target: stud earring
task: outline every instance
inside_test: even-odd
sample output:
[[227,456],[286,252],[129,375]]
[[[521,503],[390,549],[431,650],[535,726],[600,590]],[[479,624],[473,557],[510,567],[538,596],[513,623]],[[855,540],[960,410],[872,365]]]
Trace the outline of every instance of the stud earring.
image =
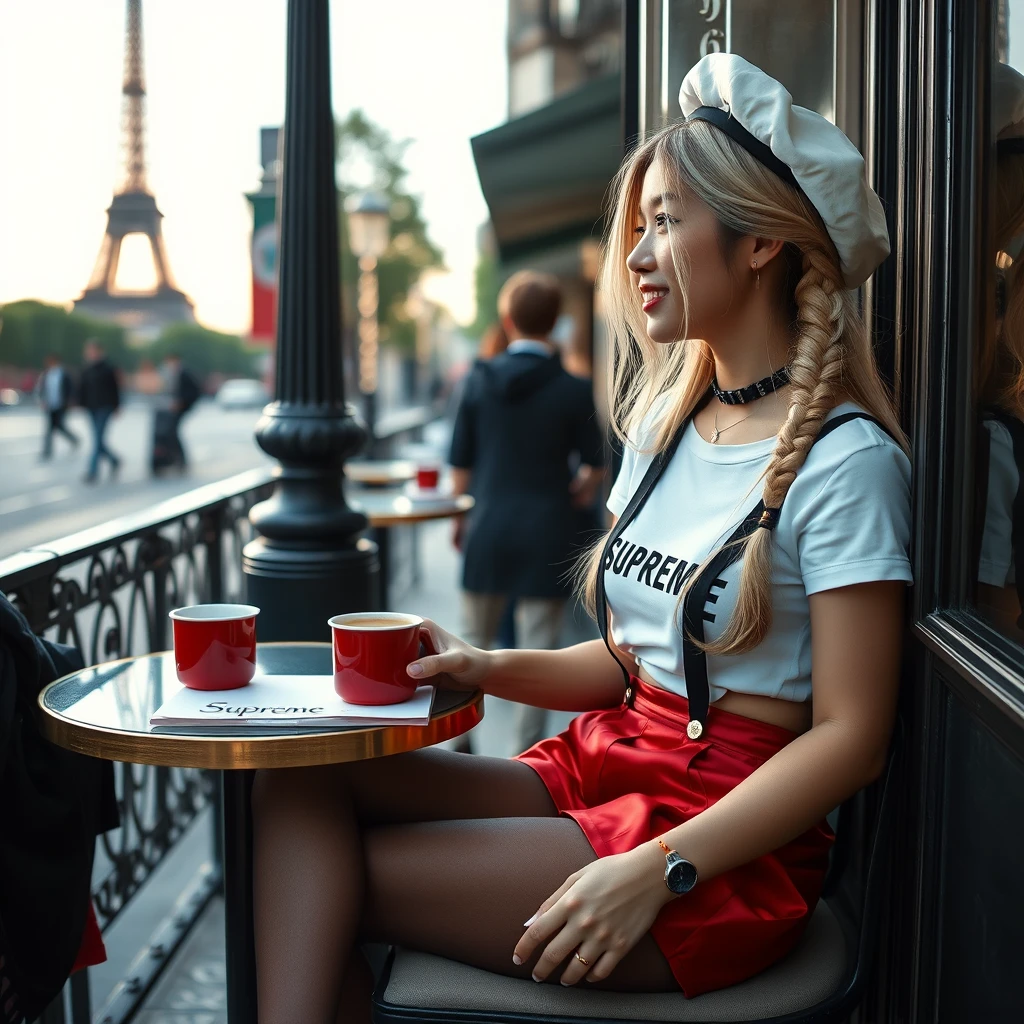
[[755,289],[759,291],[759,273],[757,261],[753,261],[752,267],[755,271]]

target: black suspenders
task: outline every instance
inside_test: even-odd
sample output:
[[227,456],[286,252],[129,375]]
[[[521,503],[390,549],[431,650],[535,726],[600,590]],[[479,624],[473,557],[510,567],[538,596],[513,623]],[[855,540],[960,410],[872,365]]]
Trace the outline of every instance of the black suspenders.
[[[703,566],[690,588],[683,604],[683,661],[690,717],[686,732],[691,739],[698,739],[704,731],[709,707],[710,695],[706,655],[693,641],[705,642],[704,611],[712,586],[721,585],[720,574],[741,556],[743,548],[734,542],[746,539],[757,527],[765,506],[762,499],[743,520],[714,557]],[[641,509],[674,455],[690,420],[682,423],[666,448],[655,456],[641,482],[606,540],[598,573],[596,593],[596,609],[599,630],[608,650],[620,665],[630,699],[630,673],[618,658],[611,646],[608,634],[608,614],[604,575],[611,563],[613,546]],[[844,414],[826,422],[815,439],[815,443],[846,422],[857,419],[867,420],[888,431],[876,418],[860,411]]]

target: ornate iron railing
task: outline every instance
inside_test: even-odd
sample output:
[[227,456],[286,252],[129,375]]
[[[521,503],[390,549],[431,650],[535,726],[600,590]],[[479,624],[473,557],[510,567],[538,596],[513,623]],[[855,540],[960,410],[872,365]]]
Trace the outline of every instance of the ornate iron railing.
[[[254,503],[270,495],[273,471],[263,467],[205,486],[145,510],[0,561],[0,589],[22,611],[37,634],[78,647],[88,665],[169,647],[167,611],[180,604],[239,600],[242,594],[241,549],[251,536],[247,513]],[[94,900],[101,927],[105,930],[155,871],[176,842],[206,806],[220,799],[212,773],[117,763],[115,773],[122,827],[100,838]],[[128,1019],[220,883],[220,853],[217,838],[214,849],[167,921],[162,921],[96,1017],[103,1024],[113,1024]],[[87,974],[81,971],[72,978],[71,1005],[73,1024],[87,1024],[92,1018]],[[62,1016],[57,1008],[50,1019]]]

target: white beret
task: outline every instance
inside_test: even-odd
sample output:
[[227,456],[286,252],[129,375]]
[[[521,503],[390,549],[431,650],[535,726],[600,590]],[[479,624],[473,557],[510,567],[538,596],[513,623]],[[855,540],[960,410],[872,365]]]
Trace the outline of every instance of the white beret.
[[686,75],[679,93],[679,104],[686,118],[695,117],[716,125],[779,176],[800,188],[819,214],[838,252],[845,287],[853,289],[864,283],[890,252],[886,221],[880,200],[866,182],[862,155],[839,128],[818,113],[794,104],[791,95],[782,85],[737,54],[717,53],[704,56]]

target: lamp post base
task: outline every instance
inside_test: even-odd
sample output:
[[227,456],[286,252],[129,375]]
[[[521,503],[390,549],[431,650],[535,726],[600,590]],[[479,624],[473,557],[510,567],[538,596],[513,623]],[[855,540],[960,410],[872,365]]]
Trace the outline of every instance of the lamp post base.
[[268,543],[265,538],[256,538],[243,549],[246,600],[262,609],[257,626],[260,641],[330,641],[330,631],[326,621],[336,613],[381,610],[380,569],[377,547],[371,540],[361,539],[353,546],[337,550],[305,550]]

